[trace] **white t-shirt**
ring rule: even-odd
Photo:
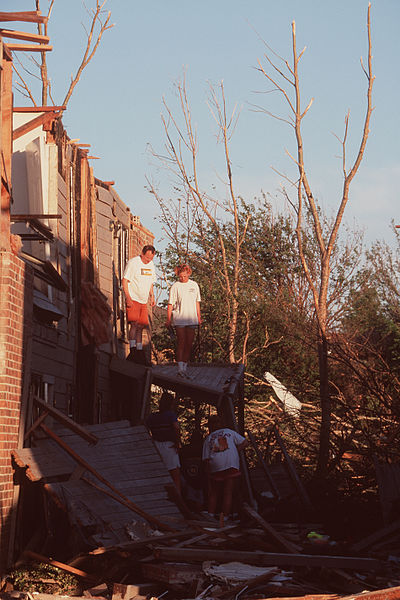
[[[143,262],[140,256],[136,256],[128,261],[123,277],[128,281],[128,289],[131,299],[142,304],[147,304],[151,287],[156,280],[155,269],[153,262],[146,264]]]
[[[202,456],[203,460],[210,459],[210,472],[212,473],[225,470],[231,468],[240,469],[239,453],[236,447],[246,440],[244,437],[235,431],[227,428],[223,428],[213,432],[206,437],[203,446],[203,452]]]
[[[189,279],[187,282],[175,282],[170,289],[169,302],[172,306],[172,319],[173,325],[182,327],[192,325],[198,325],[197,304],[201,300],[199,286],[195,281]]]

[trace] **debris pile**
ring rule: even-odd
[[[21,576],[21,570],[49,566],[75,578],[77,585],[74,594],[78,596],[122,600],[160,598],[175,599],[225,599],[300,598],[325,600],[362,595],[363,599],[400,598],[400,559],[396,553],[399,548],[400,521],[395,522],[354,543],[337,542],[326,534],[321,523],[304,522],[272,522],[268,510],[257,509],[251,498],[242,505],[237,519],[214,519],[208,515],[191,511],[174,491],[171,478],[163,464],[145,427],[131,425],[126,421],[90,426],[84,429],[48,405],[44,408],[53,420],[50,428],[41,414],[29,433],[36,432],[32,447],[13,451],[16,478],[23,489],[16,552],[19,557],[15,570],[3,581],[1,598],[18,597],[27,592],[38,600],[47,600],[46,588],[61,593],[71,593],[64,588],[57,588],[55,575],[36,575],[36,589],[30,575]]]

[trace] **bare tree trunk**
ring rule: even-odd
[[[320,401],[321,413],[320,444],[317,468],[317,475],[325,476],[328,471],[330,447],[331,414],[332,410],[329,383],[328,358],[328,300],[331,271],[331,256],[336,244],[338,234],[349,195],[350,185],[361,164],[369,133],[369,125],[372,112],[372,89],[374,78],[372,74],[372,59],[370,5],[369,3],[367,17],[368,51],[368,64],[367,69],[361,64],[368,81],[367,94],[367,106],[360,146],[351,169],[347,171],[346,158],[346,149],[349,119],[349,113],[345,119],[344,139],[340,140],[342,150],[343,189],[335,220],[330,230],[323,232],[318,205],[312,193],[306,172],[301,127],[302,121],[312,105],[312,98],[304,110],[301,108],[299,72],[298,67],[305,50],[297,54],[295,22],[292,23],[292,45],[293,61],[291,66],[288,61],[281,59],[289,75],[282,71],[267,54],[265,57],[275,73],[274,77],[268,74],[259,61],[259,69],[277,91],[282,94],[292,113],[290,119],[282,119],[266,111],[269,115],[287,122],[294,130],[297,146],[297,157],[290,156],[298,171],[298,179],[290,182],[297,191],[297,201],[292,203],[297,213],[297,222],[296,231],[300,261],[312,293],[317,323],[317,345],[319,364]],[[318,245],[320,254],[320,262],[318,266],[309,264],[304,245],[304,238],[303,205],[305,201],[312,219],[312,231],[314,239]],[[288,83],[290,84],[289,91],[285,90]]]

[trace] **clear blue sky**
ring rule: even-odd
[[[147,149],[148,144],[162,152],[164,141],[160,117],[163,95],[172,107],[177,107],[173,86],[185,68],[193,117],[199,131],[200,179],[206,188],[212,185],[223,171],[221,150],[216,147],[214,122],[207,109],[208,81],[216,85],[223,79],[229,106],[240,105],[241,114],[232,143],[231,152],[237,192],[249,201],[260,194],[261,190],[276,196],[282,180],[271,168],[293,175],[293,167],[284,150],[294,151],[294,138],[287,125],[252,110],[251,104],[259,103],[286,117],[288,109],[275,96],[257,93],[269,89],[264,78],[255,70],[258,58],[262,59],[265,49],[260,37],[281,56],[291,58],[291,21],[296,20],[298,49],[308,46],[301,65],[304,106],[312,95],[315,99],[304,126],[305,157],[313,192],[330,214],[340,198],[341,180],[340,146],[334,135],[342,136],[345,113],[350,109],[350,152],[358,147],[365,108],[366,80],[360,66],[360,56],[367,57],[366,17],[368,4],[366,0],[283,0],[273,2],[269,0],[148,0],[144,2],[109,0],[104,8],[111,10],[114,28],[105,33],[101,46],[74,93],[63,121],[70,137],[91,144],[91,153],[102,158],[92,162],[97,178],[115,181],[115,189],[134,214],[140,215],[143,224],[161,237],[157,205],[145,188],[147,175],[159,182],[167,197],[171,192],[171,185],[166,175],[156,169]],[[366,229],[367,240],[378,238],[392,239],[389,227],[392,217],[400,224],[399,195],[400,164],[399,151],[400,129],[399,108],[400,88],[398,75],[400,0],[375,0],[372,5],[373,70],[376,76],[373,99],[375,108],[364,162],[352,186],[346,219]],[[85,40],[82,23],[88,22],[82,0],[56,0],[49,29],[53,50],[48,57],[55,103],[61,103],[67,87],[67,80],[77,67]],[[34,10],[34,0],[2,0],[2,10]],[[33,24],[3,25],[33,31]],[[16,93],[15,105],[27,103]],[[42,0],[42,13],[46,12],[49,0]],[[89,7],[95,0],[85,0]]]

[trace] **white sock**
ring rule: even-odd
[[[186,362],[182,362],[182,368],[183,372],[186,372],[187,368],[187,364]]]
[[[142,350],[143,348],[143,347],[142,343],[137,342],[136,346],[137,350]]]
[[[184,363],[181,361],[179,361],[178,364],[178,371],[183,372],[184,372]]]
[[[129,344],[130,346],[130,348],[135,348],[136,346],[136,340],[130,340]]]

